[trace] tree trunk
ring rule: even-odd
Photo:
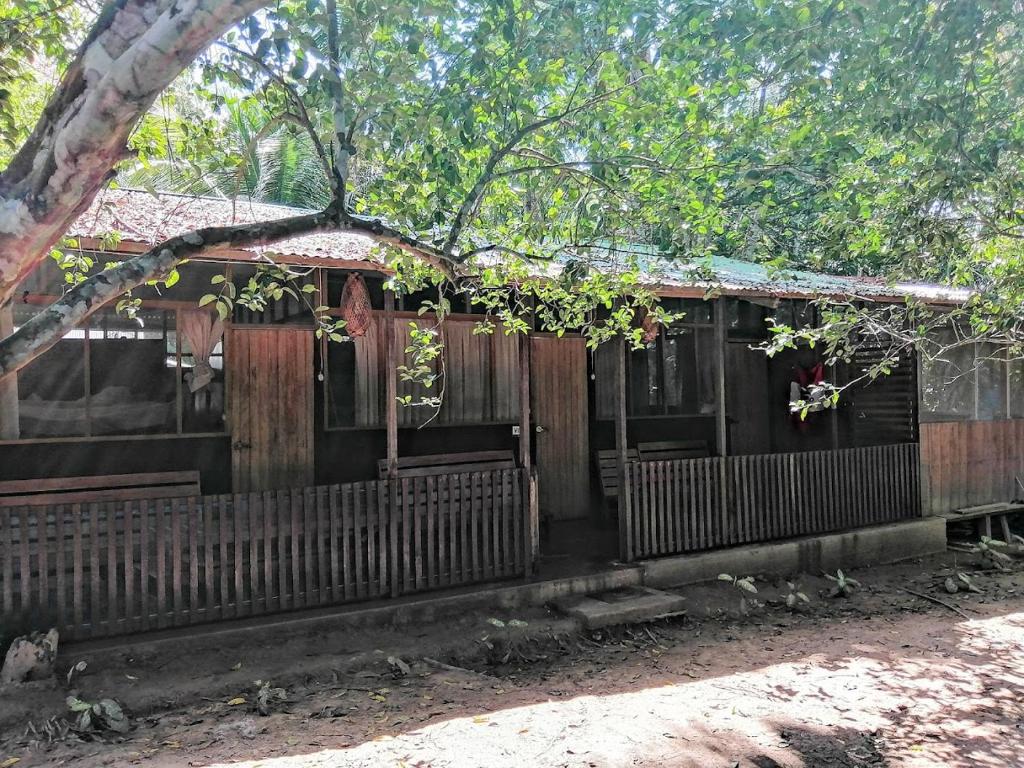
[[[106,6],[45,109],[35,129],[0,176],[0,306],[8,301],[20,282],[40,262],[107,181],[116,162],[123,157],[131,131],[156,98],[200,53],[232,26],[268,0],[120,0]]]

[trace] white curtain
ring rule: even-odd
[[[189,343],[194,361],[194,366],[188,379],[189,389],[194,393],[202,389],[212,381],[214,373],[210,363],[210,357],[223,335],[223,322],[210,311],[200,309],[198,310],[182,310],[179,315],[179,333]]]

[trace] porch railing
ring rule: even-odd
[[[631,560],[859,527],[920,515],[918,444],[898,444],[883,446],[825,451],[631,463],[627,465],[623,558]]]
[[[112,635],[377,598],[522,575],[526,569],[525,523],[527,478],[523,470],[500,470],[233,495],[0,509],[0,625],[8,632],[57,626],[64,637],[79,638]]]

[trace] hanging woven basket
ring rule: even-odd
[[[640,321],[639,326],[643,332],[642,340],[645,345],[650,344],[655,341],[658,336],[660,328],[658,323],[654,319],[650,312],[645,308],[641,307],[639,311]]]
[[[340,306],[341,316],[346,322],[345,333],[351,337],[361,337],[365,335],[372,321],[372,307],[369,293],[362,275],[358,273],[353,273],[347,279],[343,289]]]

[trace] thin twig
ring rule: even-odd
[[[497,681],[499,679],[485,673],[458,666],[447,664],[429,657],[423,657],[423,661],[431,665],[448,671],[461,673],[484,678],[490,681]]]
[[[964,618],[969,620],[970,618],[964,611],[952,604],[933,596],[911,590],[907,588],[901,588],[902,591],[915,596],[935,603],[945,607],[963,617]]]

